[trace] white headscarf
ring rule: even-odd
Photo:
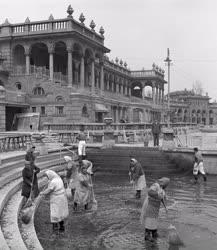
[[[72,158],[69,156],[64,156],[65,161],[68,162],[72,161]]]
[[[64,186],[63,182],[61,178],[55,171],[51,170],[47,170],[45,173],[47,176],[49,180],[48,189],[50,189],[54,191],[54,192],[62,190],[64,190]]]
[[[60,177],[55,171],[51,170],[47,170],[45,173],[50,181],[56,178],[60,178]]]

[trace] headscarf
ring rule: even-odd
[[[72,161],[72,158],[69,156],[64,156],[64,160],[68,163],[68,162]]]
[[[135,163],[139,162],[134,158],[131,158],[130,161],[135,164]]]
[[[166,177],[163,177],[159,179],[158,180],[159,185],[163,188],[166,188],[168,185],[170,181],[170,179]]]
[[[86,169],[88,174],[93,174],[92,169],[93,165],[92,162],[91,162],[87,160],[82,160],[82,168],[85,168]]]
[[[45,173],[50,181],[56,178],[60,178],[60,177],[55,171],[51,170],[47,170]]]

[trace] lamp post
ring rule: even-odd
[[[168,94],[168,98],[167,107],[168,109],[167,113],[168,111],[167,118],[167,125],[169,129],[170,125],[170,68],[172,59],[171,61],[170,56],[170,52],[168,47],[167,52],[167,58],[163,61],[165,62],[167,67],[168,67],[168,92],[167,96]]]

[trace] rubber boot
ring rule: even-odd
[[[72,198],[73,198],[75,193],[75,189],[71,189]]]
[[[85,210],[88,210],[88,204],[85,204],[84,207]]]
[[[156,230],[152,230],[152,236],[154,240],[155,238],[155,241],[158,237],[158,235],[157,228]]]
[[[77,211],[78,207],[77,203],[75,201],[74,203],[73,210],[76,211]]]
[[[208,181],[207,180],[207,179],[206,175],[203,175],[204,182]]]
[[[64,221],[62,221],[60,222],[59,223],[60,228],[59,226],[59,232],[61,233],[65,232],[65,230]]]
[[[52,223],[52,230],[51,239],[55,239],[58,233],[58,223]]]
[[[152,241],[151,232],[151,230],[147,229],[145,229],[145,240],[148,241]]]
[[[196,184],[198,180],[198,176],[194,175],[194,179],[195,179],[194,183]]]
[[[137,190],[136,193],[136,199],[140,199],[141,197],[141,190]]]

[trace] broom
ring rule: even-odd
[[[33,176],[31,184],[30,194],[28,199],[24,205],[21,211],[21,220],[24,222],[22,223],[28,224],[30,221],[31,220],[34,209],[32,198],[33,189],[34,177],[35,175],[33,171]]]
[[[90,175],[91,190],[91,204],[92,202],[91,210],[93,211],[97,211],[98,207],[97,200],[96,201],[95,196],[93,188],[92,179]]]
[[[185,246],[179,235],[179,234],[175,226],[171,224],[170,224],[168,228],[168,242],[170,246]],[[164,199],[162,201],[163,205],[166,210],[167,217],[168,219],[168,209],[166,207]]]

